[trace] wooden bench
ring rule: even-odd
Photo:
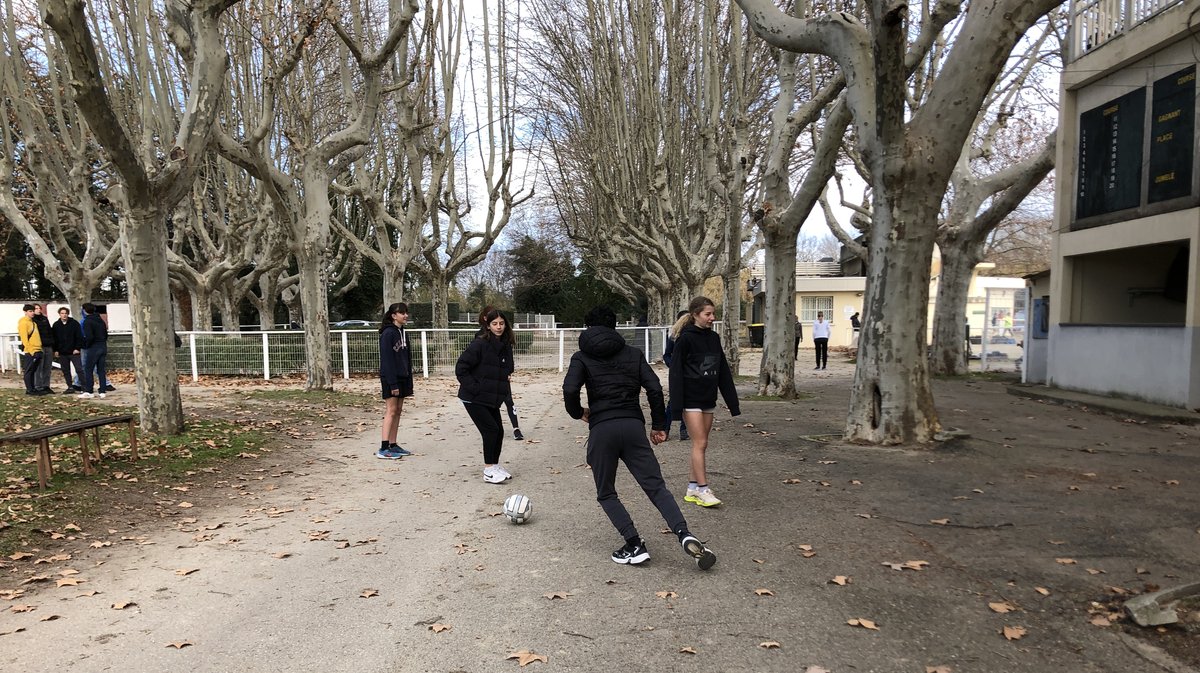
[[[133,461],[138,459],[135,423],[133,415],[125,414],[62,423],[17,433],[0,435],[0,443],[37,443],[37,468],[40,488],[45,489],[48,479],[53,476],[49,439],[61,435],[74,434],[78,436],[85,474],[93,474],[92,460],[86,438],[86,431],[92,430],[95,449],[95,458],[98,462],[103,458],[99,438],[99,428],[103,426],[126,423],[129,429],[131,454]]]

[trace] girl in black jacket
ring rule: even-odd
[[[705,507],[719,506],[721,502],[712,492],[707,483],[705,457],[719,390],[732,416],[740,416],[740,407],[731,371],[721,345],[720,338],[712,328],[715,318],[714,304],[709,298],[700,296],[690,302],[687,315],[679,319],[672,329],[675,341],[669,369],[670,416],[681,418],[688,430],[692,443],[688,486],[685,501]]]
[[[379,372],[385,409],[380,449],[375,454],[378,459],[399,459],[412,453],[397,444],[398,424],[403,408],[403,399],[414,393],[410,352],[404,328],[409,318],[409,306],[405,303],[394,303],[389,306],[382,317],[380,329],[380,367]]]
[[[514,371],[512,346],[514,339],[509,322],[500,311],[493,309],[485,315],[484,329],[471,342],[456,362],[455,373],[460,385],[458,396],[481,434],[484,459],[483,478],[488,483],[501,483],[512,477],[499,463],[505,433],[501,424],[500,407],[511,394],[509,377]]]

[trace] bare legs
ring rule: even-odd
[[[389,445],[395,445],[397,438],[399,421],[402,413],[403,405],[403,398],[399,397],[390,397],[385,400],[385,412],[381,439],[387,441]]]
[[[695,482],[699,484],[707,484],[705,454],[707,448],[709,435],[713,424],[714,414],[695,411],[683,411],[683,419],[691,439],[691,450],[689,472],[689,481]]]

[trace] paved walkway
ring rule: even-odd
[[[209,489],[162,490],[136,511],[113,512],[104,528],[82,530],[66,561],[7,560],[0,572],[0,590],[27,590],[20,598],[0,604],[0,655],[12,671],[393,671],[484,672],[519,669],[507,655],[525,649],[547,657],[527,670],[596,671],[860,671],[1188,671],[1166,651],[1189,654],[1168,635],[1145,634],[1117,618],[1123,594],[1200,578],[1199,433],[1193,426],[1135,421],[1009,395],[1003,384],[938,381],[935,390],[944,422],[971,433],[934,451],[857,447],[830,440],[840,432],[852,368],[833,360],[825,372],[801,371],[801,386],[813,396],[797,402],[746,402],[737,420],[720,413],[710,449],[711,483],[727,504],[718,509],[685,508],[691,526],[720,556],[712,572],[698,571],[626,474],[617,483],[654,556],[644,567],[615,566],[607,554],[621,543],[598,508],[583,457],[584,426],[562,412],[558,373],[517,375],[525,443],[506,442],[503,461],[516,478],[501,487],[481,482],[478,437],[445,379],[423,382],[401,423],[403,442],[419,455],[396,462],[373,459],[378,419],[374,411],[344,409],[314,426],[316,436],[226,467]],[[658,452],[676,496],[682,498],[687,447],[673,437]],[[505,496],[519,491],[533,498],[535,519],[519,528],[497,516]],[[36,558],[51,559],[65,543],[47,538],[37,544]],[[78,580],[78,585],[21,584],[36,574]],[[227,402],[200,399],[186,387],[188,409]]]

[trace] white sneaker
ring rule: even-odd
[[[708,489],[688,489],[684,501],[694,503],[703,507],[710,507],[719,506],[722,502]]]
[[[79,396],[79,398],[84,399],[89,399],[93,397],[93,394],[89,392],[81,392]]]
[[[106,394],[104,392],[101,392],[97,394],[100,399],[104,399],[106,396]]]
[[[495,484],[503,483],[506,478],[501,471],[497,470],[497,466],[488,466],[483,469],[483,477],[485,482]]]
[[[506,480],[511,479],[512,475],[504,468],[500,465],[496,465],[495,470]]]

